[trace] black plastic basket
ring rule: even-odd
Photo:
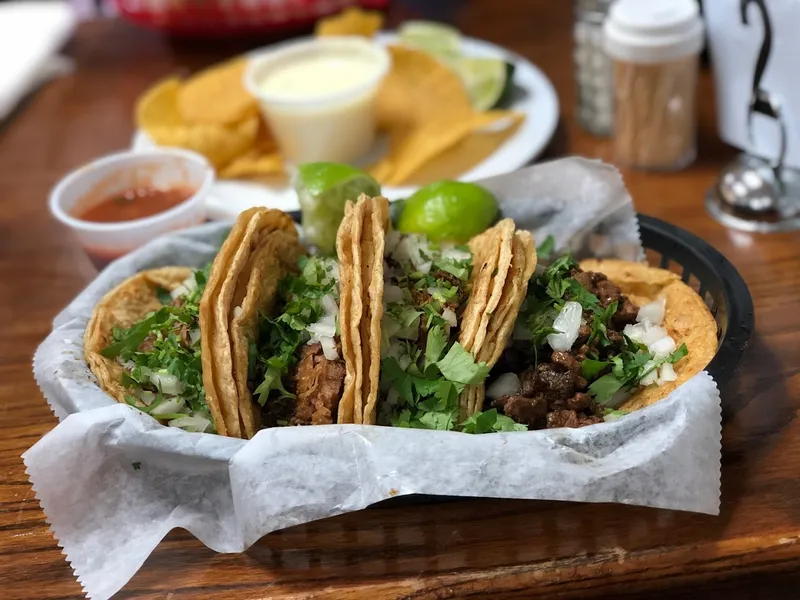
[[[721,389],[734,376],[749,346],[754,326],[754,307],[748,287],[734,266],[721,254],[702,239],[676,226],[650,216],[638,215],[642,243],[646,251],[648,261],[651,265],[671,270],[679,274],[684,282],[693,287],[704,300],[716,320],[719,345],[718,350],[707,369]]]

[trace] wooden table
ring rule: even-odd
[[[217,555],[184,532],[172,532],[121,593],[119,598],[447,598],[465,595],[496,598],[655,597],[796,597],[800,576],[800,423],[794,419],[800,404],[800,234],[761,236],[727,231],[705,215],[701,198],[733,151],[716,139],[712,82],[707,72],[700,81],[700,141],[698,161],[684,172],[660,175],[628,172],[624,174],[639,210],[677,223],[711,242],[735,264],[751,287],[757,312],[756,337],[738,378],[724,393],[740,408],[724,427],[721,516],[714,517],[616,505],[589,505],[549,502],[478,500],[366,510],[268,535],[243,555]],[[81,598],[81,590],[48,528],[18,456],[57,423],[31,378],[31,354],[50,329],[50,320],[96,273],[66,231],[51,219],[45,206],[48,189],[67,171],[96,156],[128,145],[132,131],[131,112],[135,97],[155,79],[178,70],[205,65],[246,48],[245,44],[171,43],[156,34],[117,22],[82,25],[68,49],[77,62],[76,72],[39,92],[0,132],[0,404],[3,430],[0,436],[0,595],[4,598]],[[569,3],[526,0],[498,2],[408,2],[393,5],[392,21],[434,11],[468,33],[509,47],[536,62],[555,83],[564,119],[548,155],[571,153],[608,158],[608,145],[579,130],[574,121]]]

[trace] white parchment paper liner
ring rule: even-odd
[[[715,514],[719,511],[720,446],[720,403],[716,385],[706,373],[700,374],[659,403],[616,422],[585,428],[474,436],[455,433],[344,425],[263,430],[250,442],[162,427],[152,418],[128,406],[115,403],[98,388],[82,357],[82,334],[94,304],[109,289],[139,270],[173,264],[200,266],[213,257],[227,226],[213,223],[158,240],[111,265],[54,320],[54,330],[37,350],[33,364],[36,380],[61,423],[23,456],[30,479],[53,531],[89,598],[106,599],[124,586],[171,528],[184,527],[217,552],[241,552],[270,531],[354,510],[397,495],[428,494],[626,503]],[[598,162],[565,158],[480,182],[498,195],[503,213],[534,232],[539,241],[551,232],[561,247],[569,246],[578,253],[637,259],[642,253],[633,207],[617,171]]]

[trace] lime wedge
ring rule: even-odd
[[[477,110],[487,110],[495,106],[503,95],[508,78],[508,72],[506,64],[502,59],[461,57],[453,60],[449,63],[459,75],[468,91],[472,105]]]
[[[420,233],[435,241],[451,241],[463,243],[484,230],[494,221],[498,213],[498,204],[496,198],[487,190],[472,183],[443,180],[423,187],[410,196],[404,203],[397,221],[397,229],[404,233]]]
[[[302,211],[303,234],[307,242],[318,247],[320,251],[326,254],[334,254],[336,247],[336,234],[344,215],[344,209],[347,199],[355,202],[362,193],[371,196],[380,195],[380,186],[376,180],[367,173],[349,165],[319,162],[300,165],[294,181],[294,187],[297,192]]]
[[[411,20],[401,25],[398,31],[400,40],[402,44],[422,50],[439,57],[452,58],[458,57],[461,53],[461,34],[456,28],[437,22],[417,20]]]

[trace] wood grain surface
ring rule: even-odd
[[[757,325],[754,341],[739,376],[723,393],[738,410],[724,426],[721,516],[714,517],[616,505],[487,500],[381,506],[268,535],[243,555],[217,555],[185,532],[171,532],[118,598],[341,598],[350,599],[483,597],[500,598],[658,597],[663,598],[797,598],[800,587],[800,405],[800,234],[754,235],[728,231],[711,220],[702,209],[702,196],[734,151],[716,139],[713,88],[709,73],[702,73],[700,85],[699,158],[690,168],[676,174],[623,173],[639,210],[678,224],[702,237],[724,253],[742,273],[754,296]],[[132,132],[131,112],[135,97],[157,78],[203,66],[269,40],[226,42],[175,42],[121,22],[83,24],[66,50],[77,62],[76,72],[39,90],[0,130],[0,426],[0,598],[78,599],[83,595],[48,528],[18,456],[57,423],[30,376],[33,350],[49,331],[52,318],[96,273],[66,231],[53,221],[46,210],[47,191],[64,173],[96,156],[128,145]],[[547,156],[574,154],[610,158],[610,145],[581,131],[574,121],[570,3],[538,0],[406,2],[393,3],[391,21],[425,15],[455,22],[464,32],[508,47],[536,62],[553,81],[560,97],[562,121]]]

